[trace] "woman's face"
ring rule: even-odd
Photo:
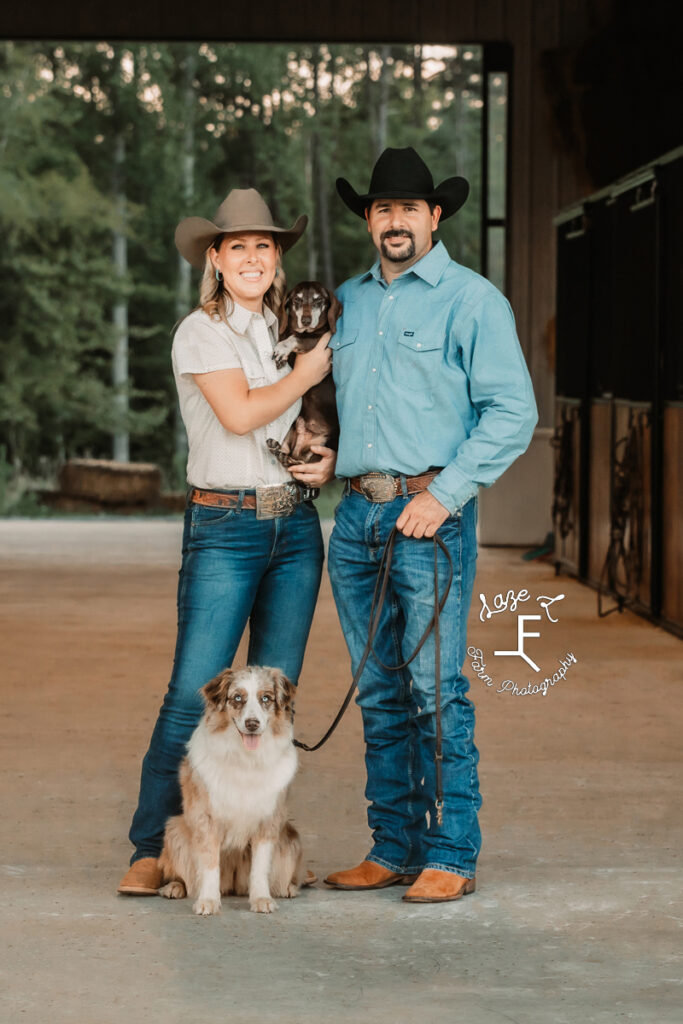
[[[272,284],[276,272],[278,251],[273,238],[270,234],[253,231],[247,231],[242,233],[230,233],[223,238],[218,250],[211,249],[211,258],[215,268],[223,273],[224,285],[235,301],[245,308],[261,313],[264,296]]]

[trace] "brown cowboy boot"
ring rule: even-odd
[[[327,884],[340,890],[367,890],[380,889],[396,884],[409,884],[416,879],[417,875],[406,875],[394,872],[374,862],[366,860],[356,867],[351,869],[334,872],[323,880]]]
[[[403,896],[403,900],[407,902],[441,902],[457,900],[463,896],[474,892],[476,887],[476,878],[468,879],[453,873],[434,869],[424,869],[416,881]]]
[[[155,896],[163,881],[163,874],[161,869],[158,865],[158,860],[154,857],[145,857],[135,861],[124,876],[119,884],[117,892],[121,894],[141,896]]]

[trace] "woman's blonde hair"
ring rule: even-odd
[[[199,303],[196,309],[201,309],[213,319],[219,319],[227,323],[234,308],[234,300],[222,279],[218,281],[210,253],[212,249],[218,251],[227,232],[216,238],[207,251],[202,279],[200,283]],[[286,281],[281,262],[282,251],[276,237],[272,236],[277,252],[277,268],[275,277],[263,301],[281,322],[283,302],[286,291]]]

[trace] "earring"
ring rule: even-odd
[[[280,268],[276,267],[275,274],[274,276],[277,278],[279,275],[279,269]]]
[[[223,275],[221,271],[217,268],[215,268],[215,275],[216,281],[220,282],[219,283],[223,281]]]

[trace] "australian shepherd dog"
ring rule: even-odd
[[[269,914],[278,908],[272,897],[295,897],[302,882],[302,856],[299,835],[287,818],[286,795],[297,768],[297,756],[293,741],[293,685],[278,669],[252,666],[241,670],[226,669],[202,688],[206,711],[188,744],[187,753],[179,769],[184,813],[168,820],[159,864],[164,876],[160,894],[168,898],[192,897],[194,913],[205,916],[220,912],[222,894],[248,895],[251,911]]]

